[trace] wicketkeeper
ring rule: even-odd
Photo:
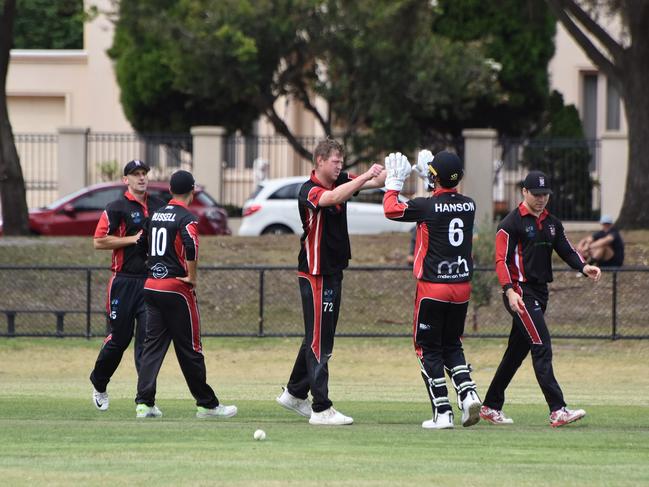
[[[415,349],[420,363],[421,373],[433,408],[433,418],[422,423],[422,428],[433,429],[454,428],[453,415],[444,375],[446,370],[457,393],[459,407],[462,411],[462,425],[468,427],[478,423],[481,403],[470,375],[470,368],[465,359],[461,340],[471,291],[470,281],[473,273],[472,240],[476,204],[472,199],[457,192],[456,187],[463,175],[462,163],[457,155],[446,151],[439,152],[434,158],[429,150],[419,152],[417,165],[411,167],[406,155],[391,153],[385,160],[387,175],[385,186],[387,190],[383,202],[386,217],[393,220],[417,222],[417,234],[414,252],[413,274],[417,280],[413,329]],[[405,203],[399,202],[398,195],[413,168],[428,182],[428,188],[434,193],[429,197],[414,198]]]

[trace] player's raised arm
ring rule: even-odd
[[[334,206],[342,203],[350,199],[355,193],[363,188],[365,184],[372,180],[374,178],[380,177],[384,167],[378,164],[373,164],[368,171],[349,181],[328,191],[324,191],[319,198],[318,205],[322,207]]]

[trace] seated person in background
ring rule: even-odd
[[[607,215],[603,215],[600,220],[603,229],[590,236],[586,237],[579,242],[577,246],[578,251],[587,262],[593,263],[601,267],[619,267],[623,265],[624,257],[624,243],[617,228],[613,224],[613,219]]]

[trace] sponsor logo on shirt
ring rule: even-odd
[[[458,256],[456,261],[451,262],[449,261],[442,261],[438,264],[437,273],[439,278],[446,279],[456,279],[462,277],[469,277],[469,272],[468,263],[465,259],[460,256]]]
[[[163,264],[161,263],[157,263],[151,268],[152,274],[152,276],[156,279],[160,279],[164,278],[168,275],[168,271],[167,267]]]

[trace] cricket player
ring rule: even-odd
[[[314,149],[314,168],[309,179],[301,188],[298,199],[298,207],[304,231],[301,238],[298,259],[298,278],[304,318],[305,334],[286,388],[276,400],[283,407],[309,418],[309,424],[335,426],[353,424],[353,419],[334,409],[328,393],[328,362],[333,352],[334,338],[341,302],[343,271],[348,265],[351,255],[346,214],[346,202],[358,191],[364,188],[381,188],[385,182],[385,173],[381,165],[373,164],[369,170],[357,177],[342,171],[344,156],[344,147],[334,139],[324,139]],[[312,394],[313,402],[308,399],[309,390]]]
[[[137,388],[136,418],[150,418],[161,417],[162,413],[155,403],[157,377],[167,351],[172,341],[179,364],[191,393],[196,401],[198,418],[228,418],[237,414],[237,407],[221,405],[213,390],[206,382],[206,371],[200,333],[200,316],[195,291],[197,280],[197,269],[199,242],[197,219],[188,209],[193,199],[195,185],[193,176],[188,171],[178,170],[170,178],[171,201],[154,213],[137,245],[147,249],[149,274],[144,287],[144,298],[148,315],[148,323]]]
[[[557,427],[571,423],[584,417],[586,413],[581,409],[572,410],[567,408],[562,391],[554,375],[552,363],[552,349],[550,335],[544,316],[548,301],[548,283],[553,281],[552,266],[552,254],[554,250],[569,265],[594,281],[598,281],[602,274],[598,267],[586,264],[567,238],[561,221],[547,211],[546,207],[552,192],[549,179],[541,171],[530,171],[524,180],[522,190],[523,202],[500,222],[496,236],[496,271],[503,290],[503,299],[505,307],[512,317],[512,327],[507,347],[486,395],[480,414],[482,419],[496,425],[512,424],[513,420],[505,415],[502,410],[505,400],[505,391],[527,354],[531,352],[533,366],[537,381],[542,391],[550,411],[550,426]]]
[[[107,386],[133,336],[136,319],[137,325],[135,336],[135,367],[139,371],[146,326],[146,317],[143,294],[143,288],[146,277],[146,254],[135,245],[143,227],[150,214],[165,204],[163,200],[150,196],[147,192],[149,166],[140,160],[132,160],[125,165],[123,172],[123,181],[128,187],[120,198],[108,204],[101,216],[96,228],[93,241],[95,249],[112,251],[112,275],[108,284],[107,311],[110,331],[103,344],[90,377],[93,388],[92,400],[97,410],[104,411],[110,407]]]
[[[470,281],[473,273],[472,240],[475,212],[475,204],[472,199],[459,193],[456,188],[463,176],[462,162],[456,154],[443,150],[433,157],[429,150],[420,151],[415,169],[427,181],[431,196],[411,199],[406,204],[399,201],[398,196],[412,169],[407,157],[399,153],[391,153],[385,160],[387,174],[383,204],[385,216],[391,220],[417,222],[417,232],[414,254],[413,273],[417,281],[413,327],[414,347],[420,364],[421,372],[432,407],[434,417],[423,422],[422,427],[428,429],[448,429],[454,427],[454,418],[444,375],[446,370],[456,391],[459,407],[462,412],[462,425],[468,427],[478,423],[481,403],[470,375],[470,368],[466,361],[461,340],[471,292]]]

